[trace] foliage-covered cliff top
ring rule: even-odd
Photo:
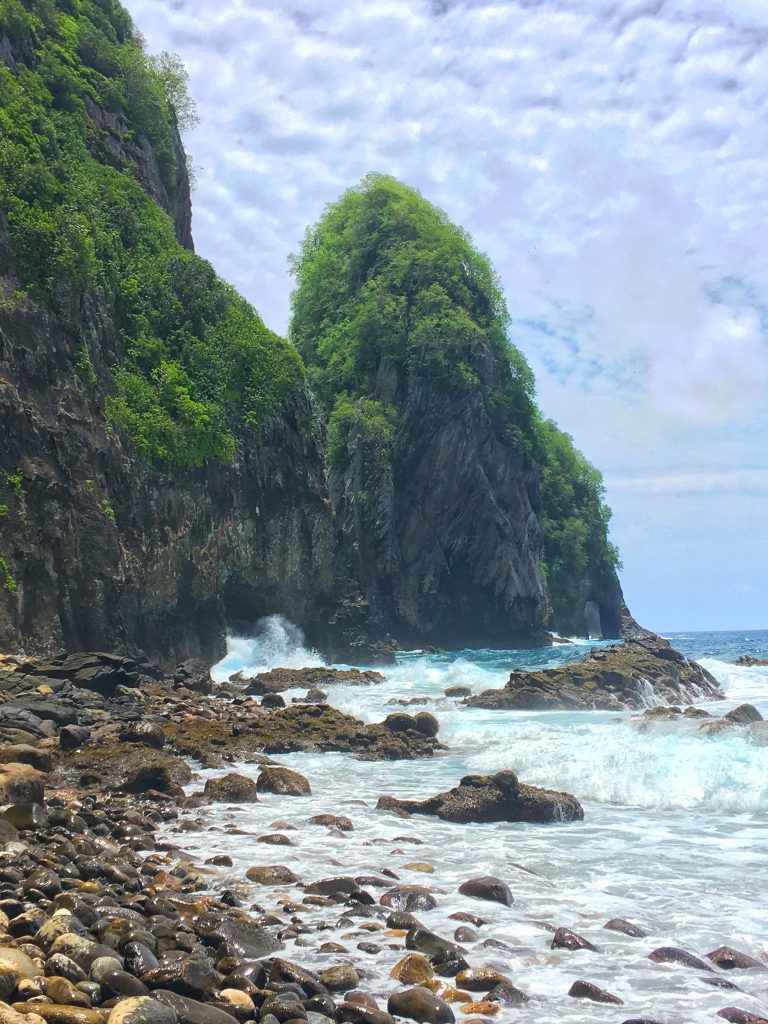
[[[119,334],[119,353],[108,411],[146,457],[195,466],[207,458],[231,459],[240,433],[256,427],[304,383],[303,367],[293,347],[267,330],[255,311],[203,261],[179,243],[171,214],[186,174],[177,133],[177,116],[188,114],[184,74],[172,60],[153,60],[144,53],[127,12],[114,0],[0,0],[0,34],[8,37],[0,70],[0,216],[5,215],[23,295],[4,289],[4,302],[30,301],[60,311],[89,291],[98,293],[109,308]],[[88,388],[96,385],[86,336],[76,340],[73,363]]]

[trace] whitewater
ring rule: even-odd
[[[379,874],[388,867],[401,882],[435,886],[438,908],[419,916],[429,928],[450,939],[458,923],[450,914],[469,910],[487,921],[468,948],[471,965],[494,965],[536,1000],[519,1010],[503,1008],[496,1020],[534,1020],[542,1024],[646,1018],[668,1024],[711,1022],[720,1009],[731,1004],[763,1016],[768,1010],[768,970],[732,971],[726,979],[741,991],[723,991],[701,970],[652,962],[646,955],[658,946],[676,946],[700,956],[724,944],[768,960],[768,906],[763,892],[768,873],[768,750],[737,734],[701,737],[695,721],[645,723],[631,712],[533,712],[469,709],[443,691],[461,685],[475,692],[505,683],[512,668],[549,666],[575,660],[584,652],[583,643],[531,651],[465,651],[447,654],[405,653],[384,673],[386,682],[370,687],[332,687],[328,692],[329,703],[370,723],[397,709],[436,714],[447,751],[427,761],[365,762],[343,754],[290,754],[275,759],[307,776],[312,786],[312,803],[265,794],[257,804],[235,808],[207,806],[202,829],[185,822],[184,849],[199,858],[227,852],[233,859],[232,877],[240,879],[253,864],[283,863],[307,881],[333,874]],[[527,783],[572,792],[584,804],[585,821],[566,825],[495,824],[457,825],[422,816],[404,820],[374,809],[380,794],[419,799],[456,785],[463,775],[491,773],[511,768]],[[743,668],[731,663],[740,653],[768,657],[768,632],[670,634],[673,645],[705,666],[719,681],[727,699],[699,705],[716,715],[749,700],[768,718],[768,668]],[[303,935],[284,954],[317,969],[348,958],[364,973],[366,990],[385,997],[398,986],[387,975],[402,954],[402,941],[379,932],[357,933],[347,924],[346,930]],[[213,676],[221,682],[240,669],[248,675],[276,666],[299,667],[322,663],[291,624],[275,616],[261,623],[256,638],[232,638]],[[463,880],[481,874],[499,875],[509,883],[516,901],[512,907],[466,899],[455,891]],[[600,1005],[566,995],[576,979],[586,979],[623,999],[624,1006]],[[552,928],[571,928],[597,946],[597,952],[550,950]],[[355,830],[336,835],[306,824],[310,816],[325,812],[350,816]],[[281,899],[301,901],[301,889],[268,890],[248,884],[244,892],[265,910]],[[649,932],[643,939],[604,930],[604,923],[618,916]],[[259,841],[277,822],[294,845],[272,846]],[[302,919],[327,928],[328,909],[302,907]],[[342,943],[348,955],[322,953],[318,948],[326,941]],[[375,957],[357,948],[363,939],[382,948]],[[239,765],[236,770],[256,776],[256,765]]]

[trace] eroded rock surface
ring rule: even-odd
[[[645,634],[626,643],[593,649],[583,660],[574,664],[536,671],[517,670],[512,673],[505,687],[485,691],[466,700],[468,707],[527,710],[641,708],[660,701],[671,704],[690,703],[703,698],[720,699],[723,695],[715,678],[695,661],[690,661],[663,639],[652,634]]]

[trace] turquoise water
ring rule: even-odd
[[[543,666],[575,660],[592,644],[530,651],[464,651],[447,654],[403,654],[378,686],[331,689],[329,702],[367,721],[378,721],[395,708],[390,701],[426,698],[425,708],[437,715],[446,752],[426,762],[366,763],[342,754],[298,754],[278,758],[308,776],[314,791],[311,804],[268,796],[249,808],[206,810],[206,821],[214,831],[184,835],[184,843],[200,853],[229,852],[239,878],[252,863],[285,863],[307,880],[333,872],[372,873],[391,866],[404,882],[437,885],[439,907],[423,916],[426,925],[449,937],[457,924],[448,917],[455,910],[470,910],[488,919],[480,937],[503,941],[508,949],[468,948],[471,964],[494,963],[540,1001],[524,1011],[505,1010],[497,1020],[534,1020],[538,1023],[608,1021],[644,1017],[672,1024],[712,1022],[720,1008],[734,1004],[758,1014],[767,1011],[768,969],[729,976],[744,992],[725,992],[704,984],[700,971],[649,962],[646,954],[660,945],[679,945],[700,956],[724,943],[768,959],[768,912],[763,888],[768,874],[768,749],[749,742],[741,733],[708,739],[698,734],[696,721],[659,723],[647,728],[630,712],[517,712],[470,709],[443,694],[446,686],[467,685],[473,692],[504,684],[512,667]],[[573,792],[585,806],[585,821],[570,825],[454,825],[429,818],[400,819],[374,809],[379,794],[421,798],[455,785],[464,774],[493,772],[512,767],[525,782]],[[740,668],[731,663],[740,653],[768,657],[768,631],[674,634],[669,639],[688,656],[699,660],[719,679],[728,699],[705,706],[715,714],[749,699],[768,717],[768,668]],[[300,666],[321,661],[282,619],[271,619],[256,639],[231,639],[227,658],[215,670],[219,679],[242,667],[250,672],[276,665]],[[512,909],[469,900],[456,892],[461,880],[484,872],[504,876],[516,896]],[[349,957],[369,971],[366,987],[385,997],[394,986],[387,973],[401,953],[398,942],[373,959],[359,952],[349,939]],[[575,929],[597,945],[599,953],[552,951],[542,921]],[[592,981],[624,999],[624,1007],[599,1006],[566,996],[577,977]],[[349,814],[356,830],[339,838],[307,825],[308,817],[321,811]],[[291,847],[268,847],[255,841],[278,818],[297,826]],[[624,917],[646,928],[648,939],[633,939],[602,929],[611,917]],[[294,954],[307,964],[328,965],[315,946],[339,936],[321,932]],[[427,877],[408,865],[417,859],[435,866]],[[224,830],[233,824],[252,835],[234,837]],[[255,890],[260,906],[268,905],[264,890]],[[300,889],[281,893],[300,900]],[[309,920],[327,913],[312,909]]]

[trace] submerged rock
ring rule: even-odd
[[[418,814],[434,815],[444,820],[460,823],[506,821],[551,822],[563,822],[583,819],[583,809],[577,799],[570,794],[529,786],[520,782],[514,772],[506,770],[491,776],[465,776],[457,787],[422,801],[403,800],[387,796],[380,797],[377,804],[378,809]]]
[[[678,652],[663,638],[648,633],[624,643],[592,650],[581,662],[539,671],[514,670],[504,688],[488,690],[467,700],[467,706],[491,709],[521,709],[525,710],[641,708],[653,700],[687,704],[699,697],[720,698],[724,696],[715,678],[700,665]]]

